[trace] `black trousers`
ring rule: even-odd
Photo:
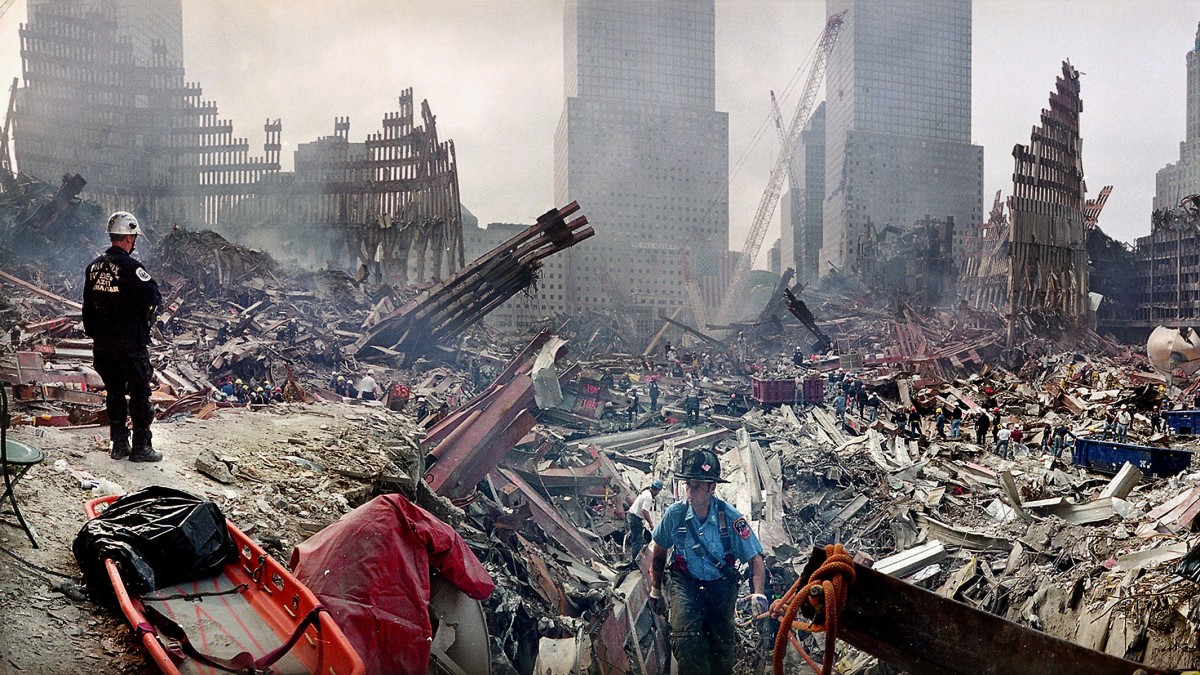
[[[150,441],[150,427],[155,413],[150,402],[152,369],[147,347],[131,347],[95,344],[93,350],[94,366],[104,383],[106,391],[106,408],[114,441],[118,432],[123,436],[126,421],[131,418],[135,446],[147,445]]]
[[[648,541],[647,533],[642,518],[632,513],[626,513],[627,523],[630,529],[629,541],[632,561],[636,562],[643,545]]]

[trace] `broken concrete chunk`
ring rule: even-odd
[[[231,465],[216,456],[213,451],[206,449],[201,451],[195,462],[194,466],[197,471],[223,484],[232,484],[236,482],[236,479],[231,472]]]

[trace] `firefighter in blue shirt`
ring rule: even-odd
[[[114,460],[127,457],[133,462],[157,462],[163,456],[152,448],[150,427],[155,413],[150,398],[153,373],[148,350],[151,323],[162,298],[157,284],[141,263],[131,256],[138,235],[143,233],[136,218],[128,212],[118,211],[109,216],[107,230],[112,245],[86,267],[82,314],[85,332],[93,341],[94,366],[105,385],[107,414],[110,426],[111,456]],[[126,422],[127,418],[132,420],[132,448]]]
[[[763,547],[742,514],[715,495],[716,484],[729,482],[720,478],[720,463],[713,450],[699,449],[686,456],[676,477],[684,482],[688,500],[672,504],[662,516],[652,534],[651,601],[661,607],[663,582],[670,555],[670,618],[672,649],[680,675],[731,674],[734,664],[734,608],[741,586],[737,563],[749,563],[752,592],[748,597],[756,615],[766,612],[769,606],[765,593],[765,568],[762,556]]]

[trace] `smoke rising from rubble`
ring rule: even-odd
[[[261,149],[264,119],[283,119],[284,164],[290,167],[295,144],[331,134],[334,116],[350,115],[352,142],[374,129],[405,86],[431,101],[443,137],[456,141],[464,203],[484,222],[530,222],[553,202],[553,136],[562,108],[562,3],[555,1],[482,2],[457,0],[349,0],[333,3],[304,0],[188,0],[184,2],[186,78],[200,84],[239,134]],[[1184,137],[1185,52],[1192,47],[1199,13],[1194,1],[1164,0],[1145,5],[1118,0],[982,0],[974,4],[973,142],[985,147],[984,202],[998,189],[1011,192],[1012,145],[1026,142],[1064,57],[1082,71],[1084,163],[1093,195],[1104,183],[1116,186],[1099,224],[1123,241],[1148,232],[1155,171],[1178,159],[1178,144]],[[824,23],[824,1],[759,0],[755,2],[717,1],[717,110],[729,112],[731,179],[730,214],[732,246],[740,249],[779,144],[767,121],[770,109],[768,90],[784,90]],[[26,2],[15,2],[0,20],[0,83],[20,74],[18,27],[25,20]],[[736,173],[734,165],[748,147],[753,149]],[[766,249],[778,234],[777,223],[768,234]],[[786,115],[795,99],[780,101]]]

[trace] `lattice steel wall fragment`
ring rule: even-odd
[[[1011,346],[1018,317],[1032,310],[1048,311],[1079,322],[1086,322],[1088,317],[1088,276],[1084,213],[1085,183],[1083,177],[1079,120],[1081,110],[1079,72],[1067,62],[1062,62],[1062,76],[1057,78],[1055,91],[1050,94],[1049,107],[1041,112],[1041,124],[1033,129],[1030,144],[1014,146],[1014,192],[1009,201],[1011,220],[1010,236],[1009,313],[1008,338]]]

